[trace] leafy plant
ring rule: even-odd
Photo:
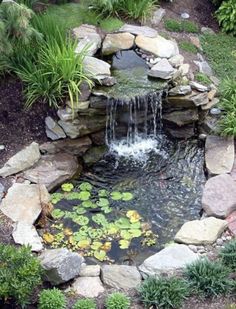
[[[130,300],[126,295],[122,293],[117,292],[108,296],[106,300],[105,305],[107,309],[129,309],[130,307]]]
[[[22,247],[18,249],[10,245],[0,244],[0,298],[4,300],[13,299],[22,306],[25,306],[29,301],[29,299],[33,292],[36,287],[41,284],[41,280],[42,270],[39,260],[32,255],[29,247]]]
[[[236,35],[236,4],[235,0],[226,0],[228,1],[223,1],[216,13],[216,15],[220,25],[222,26],[224,32],[229,33],[229,32],[233,34],[234,35]]]
[[[77,300],[77,302],[73,305],[72,309],[96,309],[96,304],[94,300],[90,299],[79,299],[81,300]]]
[[[196,54],[198,51],[197,47],[193,44],[191,42],[185,41],[181,41],[179,44],[179,46],[181,49],[190,53]]]
[[[196,262],[187,266],[186,271],[186,276],[189,281],[191,287],[196,293],[205,297],[209,297],[216,296],[222,294],[226,294],[230,291],[231,283],[228,277],[230,271],[223,265],[217,261],[210,261],[207,259],[199,260]]]
[[[40,293],[39,300],[39,309],[56,309],[54,308],[61,309],[65,309],[66,307],[66,300],[64,295],[59,289],[55,288],[54,288],[50,290],[44,290]]]
[[[224,248],[220,251],[220,256],[223,264],[230,268],[233,272],[234,271],[236,270],[236,240],[234,240],[226,244]]]
[[[162,278],[150,277],[144,281],[139,289],[141,300],[145,305],[149,307],[151,306],[155,306],[159,308],[179,308],[187,297],[189,293],[189,289],[188,285],[186,281],[182,279],[174,277],[166,278]]]

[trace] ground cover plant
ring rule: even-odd
[[[105,302],[105,308],[108,309],[129,309],[131,304],[130,300],[125,294],[118,292],[117,292],[108,296]]]
[[[94,300],[92,299],[79,299],[81,300],[77,300],[75,304],[73,305],[72,309],[96,309],[96,304]]]
[[[59,289],[55,288],[54,288],[50,290],[42,290],[39,296],[39,301],[38,308],[41,309],[56,309],[54,308],[61,309],[65,309],[66,307],[66,299],[64,295]]]
[[[164,21],[165,29],[172,32],[182,32],[193,33],[197,33],[199,32],[199,28],[197,24],[191,21],[181,20],[171,19],[167,19]]]
[[[228,267],[233,271],[235,271],[236,269],[236,241],[234,240],[225,245],[225,247],[221,250],[220,255],[222,262],[222,263]],[[236,88],[234,88],[235,94],[236,92]]]
[[[179,47],[183,50],[190,53],[197,54],[198,50],[196,46],[190,42],[186,41],[182,41],[179,43]]]

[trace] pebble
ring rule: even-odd
[[[182,13],[181,16],[181,18],[185,19],[189,19],[190,17],[190,15],[189,14],[185,12],[186,13]]]
[[[226,236],[226,240],[231,240],[232,238],[232,236]]]
[[[4,145],[0,145],[0,151],[4,150],[5,148],[5,146]]]
[[[226,236],[222,236],[221,240],[222,239],[224,241],[228,240],[227,239]]]
[[[221,238],[219,239],[217,239],[216,244],[217,245],[222,246],[224,242]]]

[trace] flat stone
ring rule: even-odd
[[[228,228],[233,235],[236,235],[236,211],[232,212],[226,219],[226,220],[228,223]]]
[[[16,174],[29,168],[35,164],[40,158],[40,156],[39,145],[34,142],[16,154],[8,160],[0,170],[0,177],[6,177],[11,175]]]
[[[84,67],[84,73],[88,75],[92,78],[96,80],[102,79],[108,76],[111,76],[110,65],[110,64],[94,57],[85,56],[83,63]]]
[[[211,102],[214,98],[215,100],[215,96],[217,95],[217,90],[215,89],[211,89],[208,93],[208,98]]]
[[[155,26],[158,26],[162,20],[163,18],[166,14],[166,10],[162,8],[157,8],[159,9],[155,10],[151,18],[151,24]]]
[[[193,45],[199,49],[201,49],[201,43],[199,37],[195,36],[190,36],[190,41]]]
[[[100,275],[101,269],[100,265],[89,265],[83,264],[81,267],[79,275],[81,277],[99,277]]]
[[[72,178],[76,173],[79,167],[77,158],[76,158],[70,154],[61,152],[51,155],[43,155],[36,165],[32,168],[23,173],[23,177],[29,180],[34,183],[43,184],[46,186],[49,191],[50,191],[57,187],[67,180]]]
[[[141,276],[138,270],[135,266],[121,265],[104,265],[102,268],[102,279],[103,283],[111,287],[113,287],[118,289],[129,290],[127,289],[137,288],[141,283]]]
[[[199,117],[197,109],[188,109],[190,110],[186,110],[174,111],[169,113],[163,114],[163,120],[167,121],[167,122],[175,124],[180,127],[195,122],[199,119]]]
[[[6,197],[2,201],[0,206],[0,210],[7,216],[15,222],[17,221],[27,223],[31,225],[34,223],[40,214],[42,209],[42,205],[45,204],[47,205],[50,201],[50,196],[45,186],[43,185],[34,185],[36,184],[31,185],[27,184],[15,183],[8,191]]]
[[[158,35],[154,38],[150,38],[142,35],[138,35],[136,38],[135,42],[137,46],[143,50],[161,58],[170,58],[179,54],[179,50],[176,42],[169,40],[168,40],[163,37]]]
[[[80,92],[77,105],[81,104],[80,103],[88,101],[91,94],[91,92],[92,86],[87,82],[83,81],[79,87],[80,91]],[[71,107],[72,107],[71,102],[70,102],[67,104]]]
[[[214,216],[220,218],[225,218],[231,214],[236,208],[236,185],[234,181],[230,175],[226,174],[222,174],[211,178],[206,182],[203,192],[202,203],[202,207],[208,216]]]
[[[208,104],[209,100],[208,98],[208,94],[205,92],[203,93],[196,94],[192,93],[191,98],[195,105],[195,106],[199,106]]]
[[[83,156],[90,147],[91,147],[92,143],[91,139],[87,136],[86,136],[76,139],[72,139],[68,138],[66,139],[53,142],[48,142],[41,145],[40,146],[40,151],[44,154],[54,154],[62,152],[64,152],[77,156]]]
[[[28,244],[31,248],[31,252],[32,251],[38,252],[43,250],[43,245],[39,236],[34,226],[23,222],[18,222],[14,224],[14,227],[12,235],[15,243],[18,244],[28,246]]]
[[[208,87],[199,83],[194,81],[190,81],[190,83],[189,83],[192,89],[196,90],[200,92],[206,92],[210,89]]]
[[[76,279],[72,286],[72,289],[77,295],[88,298],[95,298],[99,296],[99,294],[103,293],[105,290],[99,277],[80,277]]]
[[[119,29],[119,32],[126,32],[131,33],[135,35],[142,35],[146,37],[153,38],[157,36],[158,34],[158,33],[155,29],[145,26],[138,26],[126,24]]]
[[[160,61],[151,68],[148,73],[149,76],[158,78],[163,79],[171,79],[175,72],[175,70],[170,64],[167,59],[163,59]]]
[[[187,265],[192,263],[198,260],[199,256],[191,250],[186,245],[180,244],[175,244],[169,246],[157,253],[147,258],[139,268],[140,271],[146,276],[159,276],[163,274],[173,275],[183,270]]]
[[[183,66],[184,61],[184,57],[180,54],[179,54],[177,55],[176,55],[168,59],[169,63],[175,68],[179,68],[182,64]]]
[[[61,139],[66,137],[65,133],[61,127],[59,126],[57,122],[53,120],[50,116],[49,116],[45,118],[46,132],[47,137],[51,139],[52,140],[56,140]]]
[[[105,134],[106,135],[104,131],[102,131],[95,133],[91,134],[91,136],[90,136],[92,141],[94,145],[98,146],[105,145],[105,140],[106,138]]]
[[[72,30],[72,33],[75,38],[80,39],[92,36],[98,34],[98,28],[95,26],[87,24],[82,24],[81,26],[77,27]]]
[[[133,34],[127,33],[123,32],[125,33],[117,33],[107,34],[103,42],[102,49],[102,54],[105,55],[110,55],[122,50],[127,50],[132,48],[134,44],[134,40],[135,38]]]
[[[211,68],[207,61],[194,61],[195,64],[199,67],[199,71],[204,74],[205,74],[210,77],[211,76],[213,75],[212,69]]]
[[[171,89],[170,90],[168,93],[169,96],[184,95],[190,94],[192,91],[190,86],[188,85],[185,86],[183,85],[179,86],[177,86]]]
[[[66,102],[66,103],[74,112],[78,112],[83,111],[88,109],[90,104],[90,101],[80,101],[76,103],[75,101],[73,104],[69,101]],[[74,117],[74,119],[76,118],[78,117]]]
[[[104,155],[107,151],[107,147],[104,145],[100,146],[95,146],[89,149],[83,157],[84,161],[86,165],[91,165],[99,161]]]
[[[168,127],[168,126],[165,128],[166,130],[172,137],[180,139],[188,139],[194,136],[195,135],[194,126],[193,124],[189,124],[191,125],[186,125],[179,127],[180,126],[175,126],[171,125],[171,127]]]
[[[220,174],[229,173],[232,169],[234,162],[234,141],[233,137],[225,137],[209,135],[206,140],[205,151],[205,157],[206,167],[208,171],[211,175],[215,175]]]
[[[76,47],[75,52],[77,54],[79,54],[86,51],[86,55],[89,56],[94,56],[98,50],[101,46],[101,41],[102,43],[101,37],[97,34],[92,34],[90,35],[79,40],[79,41]]]
[[[217,105],[220,101],[218,98],[215,98],[211,100],[206,104],[205,105],[201,105],[201,109],[204,110],[209,110]]]
[[[57,114],[59,118],[63,121],[69,121],[73,120],[74,116],[72,110],[67,108],[62,109],[61,107],[59,110],[58,108]]]
[[[214,30],[208,27],[202,27],[201,30],[202,33],[207,34],[215,34]]]
[[[174,240],[179,243],[197,245],[202,245],[213,244],[221,235],[226,228],[227,226],[227,221],[219,219],[213,217],[209,217],[202,220],[197,220],[186,222],[177,233],[175,236]]]
[[[54,285],[56,285],[67,282],[72,279],[79,275],[81,265],[85,259],[77,253],[72,252],[64,248],[60,249],[55,249],[45,250],[39,257],[42,266],[45,271],[45,280],[49,282]]]

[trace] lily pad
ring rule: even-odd
[[[120,249],[128,249],[130,245],[130,241],[123,239],[122,238],[119,242],[119,245]]]
[[[90,219],[85,216],[81,216],[83,215],[79,216],[78,216],[72,219],[74,222],[82,226],[87,225],[88,225],[89,221],[89,220]]]
[[[94,241],[91,246],[91,249],[95,251],[96,251],[102,247],[103,245],[103,243],[102,242]]]
[[[127,217],[129,218],[131,223],[135,223],[141,220],[141,216],[139,214],[136,210],[129,210],[126,214]]]
[[[85,182],[81,183],[79,187],[81,191],[91,191],[92,189],[92,185],[88,182]]]
[[[97,214],[92,216],[92,220],[99,225],[103,225],[104,226],[108,224],[106,217],[102,214]]]
[[[44,233],[43,235],[43,239],[46,243],[51,244],[54,240],[54,235],[53,235],[49,233]]]
[[[98,196],[101,197],[108,197],[109,196],[109,192],[107,190],[103,189],[98,191]]]
[[[65,183],[61,185],[61,189],[65,192],[70,192],[74,189],[74,185],[71,183]]]
[[[82,249],[88,249],[90,247],[91,241],[88,239],[83,239],[85,240],[80,240],[78,243],[78,247]]]
[[[117,200],[121,200],[122,198],[123,197],[121,192],[115,191],[111,193],[111,199],[117,201]]]
[[[142,235],[142,231],[139,229],[130,229],[129,232],[132,236],[133,238],[137,238],[141,236]]]
[[[91,195],[91,193],[87,191],[81,191],[78,196],[78,197],[80,200],[85,201],[89,200],[89,199]]]
[[[116,226],[120,229],[130,229],[131,223],[130,225],[130,221],[126,218],[123,217],[115,221]]]
[[[113,211],[112,208],[108,207],[102,207],[101,210],[106,214],[111,213]]]
[[[96,251],[94,252],[94,256],[97,260],[101,261],[104,261],[106,258],[106,251],[102,250],[98,250],[100,251]]]
[[[67,194],[66,197],[67,200],[79,200],[80,198],[80,192],[71,192]]]
[[[72,209],[75,210],[76,214],[81,215],[86,213],[86,209],[82,208],[84,207],[78,207],[78,206]]]
[[[64,196],[62,193],[54,193],[52,194],[51,195],[51,202],[52,204],[56,204],[65,197]]]
[[[127,240],[131,240],[133,237],[131,233],[127,230],[122,230],[120,234],[123,239]]]
[[[107,252],[111,250],[112,244],[112,243],[108,241],[106,242],[102,245],[101,249]]]
[[[65,214],[65,212],[59,209],[54,209],[51,214],[54,219],[61,219]]]
[[[122,200],[125,201],[129,201],[133,199],[134,197],[132,193],[128,192],[124,192],[123,194],[122,192]]]
[[[95,208],[98,206],[90,200],[85,200],[87,201],[83,201],[81,205],[83,206],[81,207],[88,208]]]
[[[109,200],[105,198],[101,198],[95,203],[100,207],[104,207],[109,206]]]
[[[100,239],[103,235],[103,230],[99,229],[92,229],[90,230],[89,230],[88,234],[90,238],[95,239]]]

